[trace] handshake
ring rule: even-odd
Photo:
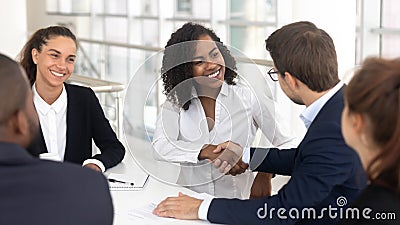
[[[237,144],[230,141],[229,141],[216,145],[208,145],[204,148],[202,150],[199,155],[199,159],[202,160],[206,159],[213,163],[214,167],[218,169],[221,173],[230,174],[234,176],[245,172],[249,165],[243,162],[242,159],[243,150],[241,146]]]

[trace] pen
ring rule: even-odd
[[[114,183],[119,183],[128,184],[132,186],[134,185],[134,183],[122,181],[110,178],[107,180]]]

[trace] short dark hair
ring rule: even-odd
[[[0,106],[0,124],[6,121],[17,111],[24,108],[27,94],[27,92],[29,89],[27,82],[23,76],[23,70],[19,64],[10,58],[0,53],[0,99],[1,97]]]
[[[379,184],[395,190],[400,193],[400,102],[400,58],[391,60],[375,58],[367,58],[349,83],[345,90],[345,99],[350,113],[358,113],[364,115],[370,120],[371,124],[370,130],[373,143],[380,148],[375,151],[379,151],[378,155],[373,159],[367,169],[367,173],[372,183]]]
[[[224,77],[226,84],[235,85],[234,79],[237,77],[236,68],[236,62],[227,47],[223,44],[218,36],[211,30],[199,24],[189,22],[184,24],[181,28],[172,33],[170,38],[166,45],[162,62],[161,75],[163,81],[164,89],[163,93],[167,95],[167,99],[186,110],[188,109],[191,102],[190,97],[191,92],[190,88],[174,88],[179,84],[180,84],[186,80],[193,78],[192,71],[192,62],[187,61],[193,57],[195,50],[195,43],[191,42],[199,39],[203,35],[209,35],[216,44],[224,59],[226,68]],[[184,44],[180,44],[180,43],[188,42]]]
[[[32,49],[37,49],[40,53],[43,45],[46,45],[49,39],[61,36],[71,38],[75,43],[77,48],[77,41],[75,35],[68,28],[61,26],[48,26],[50,27],[40,29],[35,32],[28,41],[23,48],[19,55],[19,60],[22,66],[25,70],[32,86],[35,81],[36,81],[36,77],[37,69],[32,58]]]
[[[302,21],[286,25],[272,33],[266,40],[266,48],[270,53],[276,68],[282,76],[288,72],[309,87],[312,91],[321,92],[330,89],[339,82],[338,73],[338,66],[335,48],[333,41],[329,35],[323,30],[316,27],[313,23],[306,21]]]

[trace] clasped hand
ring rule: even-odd
[[[245,172],[249,165],[243,162],[242,159],[242,155],[243,151],[241,146],[233,142],[229,141],[228,141],[218,145],[215,148],[212,153],[219,154],[218,157],[213,160],[213,163],[216,169],[217,168],[222,173],[228,174],[228,173],[234,176],[242,173]]]

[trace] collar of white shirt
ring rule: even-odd
[[[50,105],[42,99],[42,97],[38,94],[34,83],[32,87],[34,100],[36,109],[37,110],[43,115],[47,115],[47,114],[52,108],[56,113],[56,114],[60,113],[62,110],[66,108],[67,102],[67,95],[66,90],[64,84],[62,91],[60,95],[54,103]]]
[[[307,129],[308,129],[311,124],[312,123],[316,116],[322,108],[331,97],[338,92],[340,88],[345,84],[341,81],[337,84],[330,90],[329,91],[314,102],[301,113],[300,117]]]

